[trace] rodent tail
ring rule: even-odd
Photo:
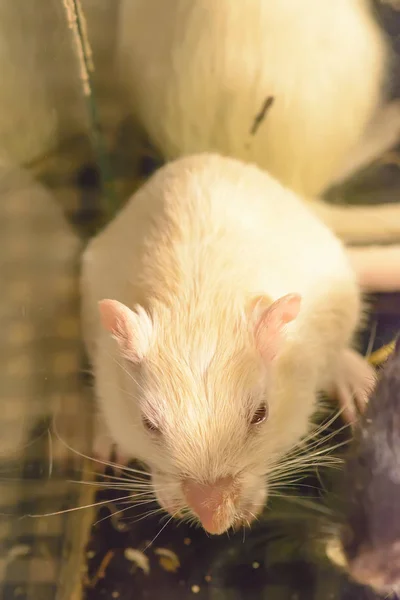
[[[352,265],[356,273],[361,288],[367,292],[389,292],[400,291],[400,244],[390,246],[380,246],[358,247],[348,248],[348,254]]]
[[[311,201],[311,206],[318,215],[335,234],[348,244],[359,244],[400,243],[400,204],[386,204],[367,206],[332,205],[317,200]],[[397,143],[400,137],[400,101],[393,101],[380,110],[370,125],[357,147],[347,161],[345,167],[331,184],[336,186],[358,171],[380,157]]]
[[[310,207],[319,217],[344,243],[364,245],[388,243],[400,243],[400,203],[365,206],[343,205],[331,205],[318,200],[310,202]]]
[[[359,143],[348,158],[343,167],[338,173],[336,177],[330,182],[330,186],[334,186],[339,185],[358,171],[367,166],[372,162],[379,159],[399,142],[400,136],[400,100],[394,100],[381,108],[377,113],[375,117],[367,128]]]

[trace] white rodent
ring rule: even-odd
[[[122,454],[144,461],[150,469],[158,503],[173,515],[194,514],[208,532],[220,534],[231,526],[249,522],[260,511],[268,494],[268,478],[277,474],[282,457],[308,432],[320,390],[337,392],[350,420],[353,416],[352,394],[361,406],[373,383],[373,375],[365,360],[349,347],[360,317],[361,305],[358,285],[341,242],[317,219],[302,200],[262,170],[234,159],[209,154],[181,158],[162,167],[128,202],[112,222],[90,242],[83,256],[81,287],[84,336],[95,374],[95,390],[103,423]]]

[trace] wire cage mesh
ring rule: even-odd
[[[71,598],[75,583],[79,578],[86,512],[62,512],[85,503],[85,489],[78,483],[88,477],[85,460],[76,453],[88,454],[91,440],[91,393],[85,377],[84,357],[80,341],[79,304],[79,256],[86,238],[116,207],[116,198],[111,181],[111,160],[112,86],[104,84],[110,80],[113,33],[119,2],[81,2],[73,0],[26,1],[0,2],[0,52],[1,70],[0,101],[0,208],[2,297],[0,303],[0,318],[2,326],[0,380],[1,429],[0,458],[2,474],[0,488],[0,597],[5,598]],[[95,56],[101,67],[94,72]]]

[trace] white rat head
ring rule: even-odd
[[[216,315],[211,311],[204,311],[194,317],[187,311],[167,309],[160,306],[148,313],[141,307],[131,309],[116,300],[104,300],[99,304],[102,326],[116,339],[116,349],[124,360],[124,388],[127,392],[124,398],[132,414],[132,454],[145,461],[151,470],[155,494],[161,506],[173,515],[196,517],[208,533],[219,534],[231,527],[249,523],[263,507],[267,494],[267,477],[269,469],[280,457],[281,449],[276,447],[275,424],[280,403],[269,403],[269,396],[277,358],[285,341],[286,325],[297,317],[300,307],[300,296],[290,293],[274,302],[262,297],[252,301],[249,313]]]

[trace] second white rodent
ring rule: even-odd
[[[287,186],[307,197],[318,195],[331,183],[357,144],[382,101],[387,62],[387,46],[381,30],[373,18],[369,0],[217,0],[121,0],[118,64],[128,109],[136,115],[166,160],[193,153],[214,151],[258,164]]]
[[[361,405],[374,379],[366,362],[350,348],[361,310],[359,289],[341,242],[311,212],[302,200],[257,167],[216,155],[206,154],[182,158],[161,168],[131,199],[113,221],[89,243],[83,258],[82,288],[84,337],[94,369],[96,394],[103,423],[123,454],[144,461],[150,469],[157,499],[169,513],[195,515],[209,533],[221,533],[231,526],[250,522],[262,507],[268,494],[268,480],[273,472],[275,478],[283,457],[309,430],[319,391],[337,391],[351,419],[353,394]]]

